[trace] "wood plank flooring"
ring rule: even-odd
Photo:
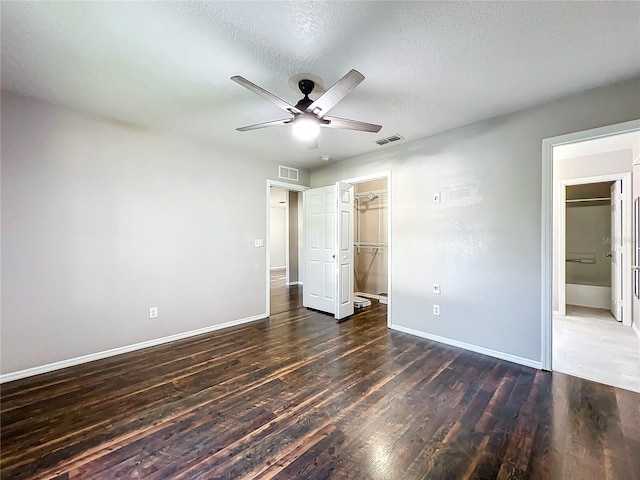
[[[5,384],[1,387],[1,479],[315,479],[338,478],[363,479],[640,479],[640,394],[556,373],[551,374],[389,330],[386,326],[386,306],[377,304],[360,311],[345,323],[338,323],[330,316],[300,308],[264,320]]]
[[[279,269],[270,271],[270,315],[281,313],[299,308],[303,306],[303,299],[302,286],[298,285],[286,285],[286,269]]]

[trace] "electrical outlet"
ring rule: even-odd
[[[440,284],[434,284],[433,287],[433,293],[439,295],[441,293]]]
[[[439,192],[435,192],[433,195],[433,199],[434,203],[440,203],[441,201],[441,193]]]
[[[157,318],[158,316],[158,307],[150,307],[149,310],[149,318],[152,319]]]
[[[440,306],[438,305],[433,305],[433,315],[438,316],[440,315]]]
[[[255,239],[254,241],[254,245],[256,248],[265,246],[264,245],[264,240],[262,239]]]

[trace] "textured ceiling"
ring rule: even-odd
[[[2,2],[2,88],[130,123],[208,138],[259,157],[302,166],[318,166],[322,154],[337,160],[380,149],[373,141],[398,132],[408,141],[589,88],[640,75],[640,2],[279,2]],[[353,67],[365,75],[366,79],[330,112],[334,115],[384,125],[379,134],[323,129],[317,150],[310,151],[293,139],[287,126],[241,133],[235,127],[287,117],[279,109],[228,79],[239,74],[294,104],[302,96],[291,88],[289,78],[306,71],[320,77],[327,88]]]

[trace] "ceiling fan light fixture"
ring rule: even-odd
[[[307,116],[302,116],[297,118],[293,121],[292,128],[293,134],[295,138],[301,141],[308,141],[316,139],[319,135],[320,131],[320,127],[319,122],[315,118]]]

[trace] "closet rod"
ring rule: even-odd
[[[363,247],[382,248],[386,248],[387,244],[386,243],[376,242],[354,242],[354,246],[357,247]]]
[[[370,195],[375,195],[380,197],[383,196],[387,196],[388,192],[386,188],[381,190],[376,190],[360,192],[354,194],[354,198],[370,197],[368,196]]]

